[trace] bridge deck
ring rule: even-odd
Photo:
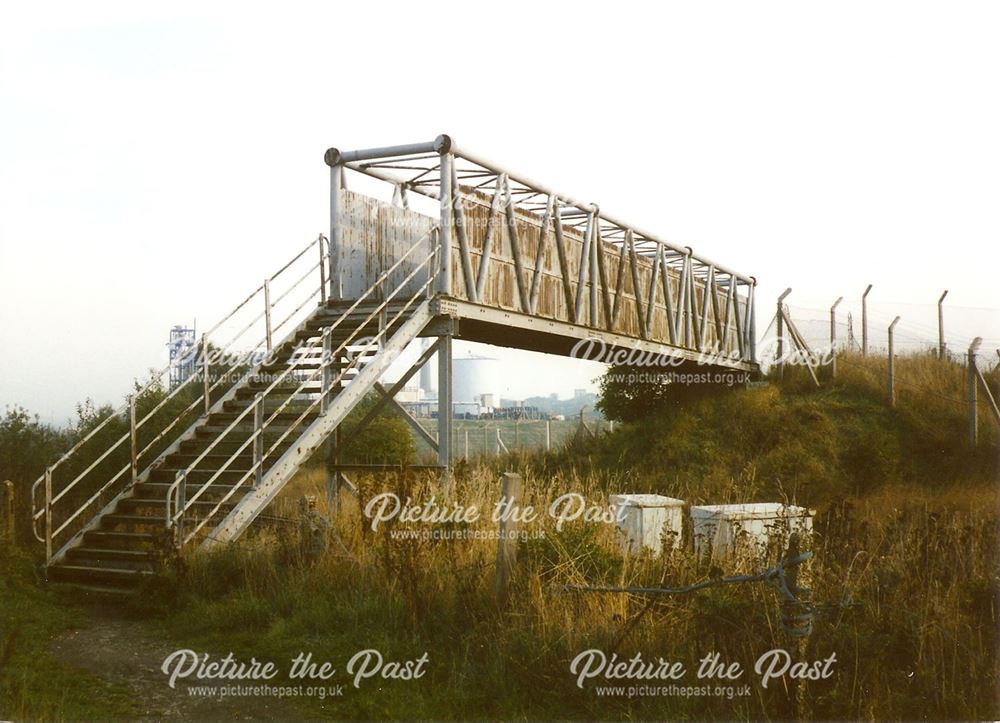
[[[523,313],[505,310],[448,297],[438,297],[435,310],[440,316],[447,316],[458,320],[455,337],[464,340],[576,358],[615,363],[629,358],[640,361],[653,360],[659,356],[671,357],[684,367],[701,364],[747,371],[757,371],[757,363],[734,358],[717,358],[713,355],[620,334]]]

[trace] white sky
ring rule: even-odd
[[[512,3],[486,7],[469,3],[288,3],[255,9],[248,3],[6,3],[0,11],[0,405],[17,403],[61,423],[83,397],[119,402],[133,377],[165,363],[164,344],[171,324],[215,320],[327,224],[328,174],[322,151],[429,140],[445,131],[463,146],[758,278],[761,331],[775,296],[788,285],[796,289],[789,302],[825,309],[840,294],[854,302],[868,282],[876,285],[870,300],[891,316],[894,303],[933,316],[933,304],[944,287],[958,335],[980,334],[1000,345],[997,275],[1000,264],[1000,4],[980,3]],[[570,360],[521,360],[511,367],[520,395],[582,387],[595,371]]]

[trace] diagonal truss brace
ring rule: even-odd
[[[351,429],[347,438],[340,443],[345,447],[353,443],[386,407],[400,415],[419,436],[431,447],[434,452],[438,452],[438,444],[436,439],[420,425],[418,421],[403,407],[395,400],[395,396],[416,373],[421,369],[438,350],[440,345],[440,340],[436,340],[432,345],[427,348],[410,368],[387,390],[379,381],[372,386],[379,393],[380,399],[372,409]]]

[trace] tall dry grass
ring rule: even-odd
[[[501,473],[513,469],[524,477],[525,503],[543,511],[558,495],[575,491],[597,506],[616,492],[657,492],[695,502],[788,501],[817,509],[808,578],[816,606],[813,631],[804,644],[790,641],[781,627],[781,600],[766,584],[750,584],[653,599],[627,593],[567,593],[564,585],[681,586],[722,574],[716,561],[696,558],[686,545],[661,555],[625,556],[612,525],[578,521],[558,530],[546,514],[527,529],[535,534],[521,543],[513,590],[504,606],[494,598],[495,540],[399,538],[400,529],[489,532],[488,514],[476,524],[386,524],[373,532],[355,500],[344,496],[324,553],[313,557],[298,511],[299,498],[312,494],[325,517],[325,475],[317,470],[299,475],[267,513],[270,519],[239,543],[190,560],[145,603],[159,606],[173,634],[203,648],[283,660],[305,650],[342,664],[355,650],[374,647],[391,657],[431,656],[426,678],[415,683],[389,683],[333,701],[304,701],[304,713],[345,717],[661,718],[994,719],[998,717],[998,516],[996,476],[997,434],[990,418],[981,419],[982,443],[975,450],[968,444],[962,367],[926,357],[904,357],[897,362],[898,404],[890,409],[885,396],[883,360],[844,356],[837,380],[817,390],[798,369],[780,383],[690,401],[586,444],[548,454],[520,453],[458,465],[453,499],[488,511],[497,500]],[[779,646],[810,662],[836,654],[835,674],[827,680],[761,687],[752,671],[744,675],[752,693],[746,697],[599,696],[593,686],[578,688],[568,665],[577,654],[593,647],[628,658],[638,653],[685,663],[690,685],[699,659],[713,651],[751,671],[756,657]],[[436,478],[411,472],[356,479],[363,501],[386,489],[419,503],[441,494]]]
[[[711,651],[750,670],[759,654],[776,647],[796,648],[782,632],[780,600],[767,585],[756,584],[652,600],[629,594],[567,593],[563,585],[685,585],[719,573],[681,548],[659,556],[623,556],[612,526],[575,522],[557,531],[548,517],[531,527],[545,534],[522,542],[514,592],[501,608],[492,594],[496,542],[393,539],[402,523],[370,531],[356,502],[345,498],[328,551],[311,561],[294,522],[278,522],[234,548],[193,559],[179,580],[180,610],[168,618],[173,631],[206,645],[280,658],[308,649],[321,658],[343,661],[354,650],[376,646],[386,654],[412,657],[426,651],[432,662],[427,679],[418,684],[390,683],[387,695],[373,697],[363,689],[341,703],[306,703],[318,712],[357,716],[583,718],[651,717],[988,718],[997,717],[997,499],[990,488],[911,491],[887,488],[865,497],[835,501],[818,513],[809,574],[817,607],[814,631],[800,654],[811,661],[838,654],[832,679],[808,683],[797,701],[791,686],[762,688],[748,672],[752,695],[738,698],[655,698],[599,697],[593,688],[578,689],[568,667],[572,658],[587,648],[685,662],[690,683],[698,660]],[[617,475],[537,475],[538,458],[521,458],[527,502],[541,509],[569,489],[600,505],[609,492],[624,491]],[[458,478],[455,499],[487,509],[498,499],[499,481],[493,468],[467,468]],[[439,494],[432,477],[403,473],[390,480],[359,479],[363,496],[387,488],[419,502]],[[298,477],[274,512],[294,521],[299,495],[316,495],[323,513],[325,479],[318,473]]]

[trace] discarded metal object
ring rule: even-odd
[[[566,592],[593,593],[622,593],[651,596],[685,595],[716,587],[748,583],[765,582],[772,586],[784,599],[782,627],[790,637],[803,637],[811,634],[813,617],[815,609],[809,591],[798,586],[794,580],[789,584],[789,571],[811,559],[813,555],[810,550],[786,557],[775,566],[758,573],[706,579],[691,585],[679,587],[613,587],[566,585],[560,588]]]

